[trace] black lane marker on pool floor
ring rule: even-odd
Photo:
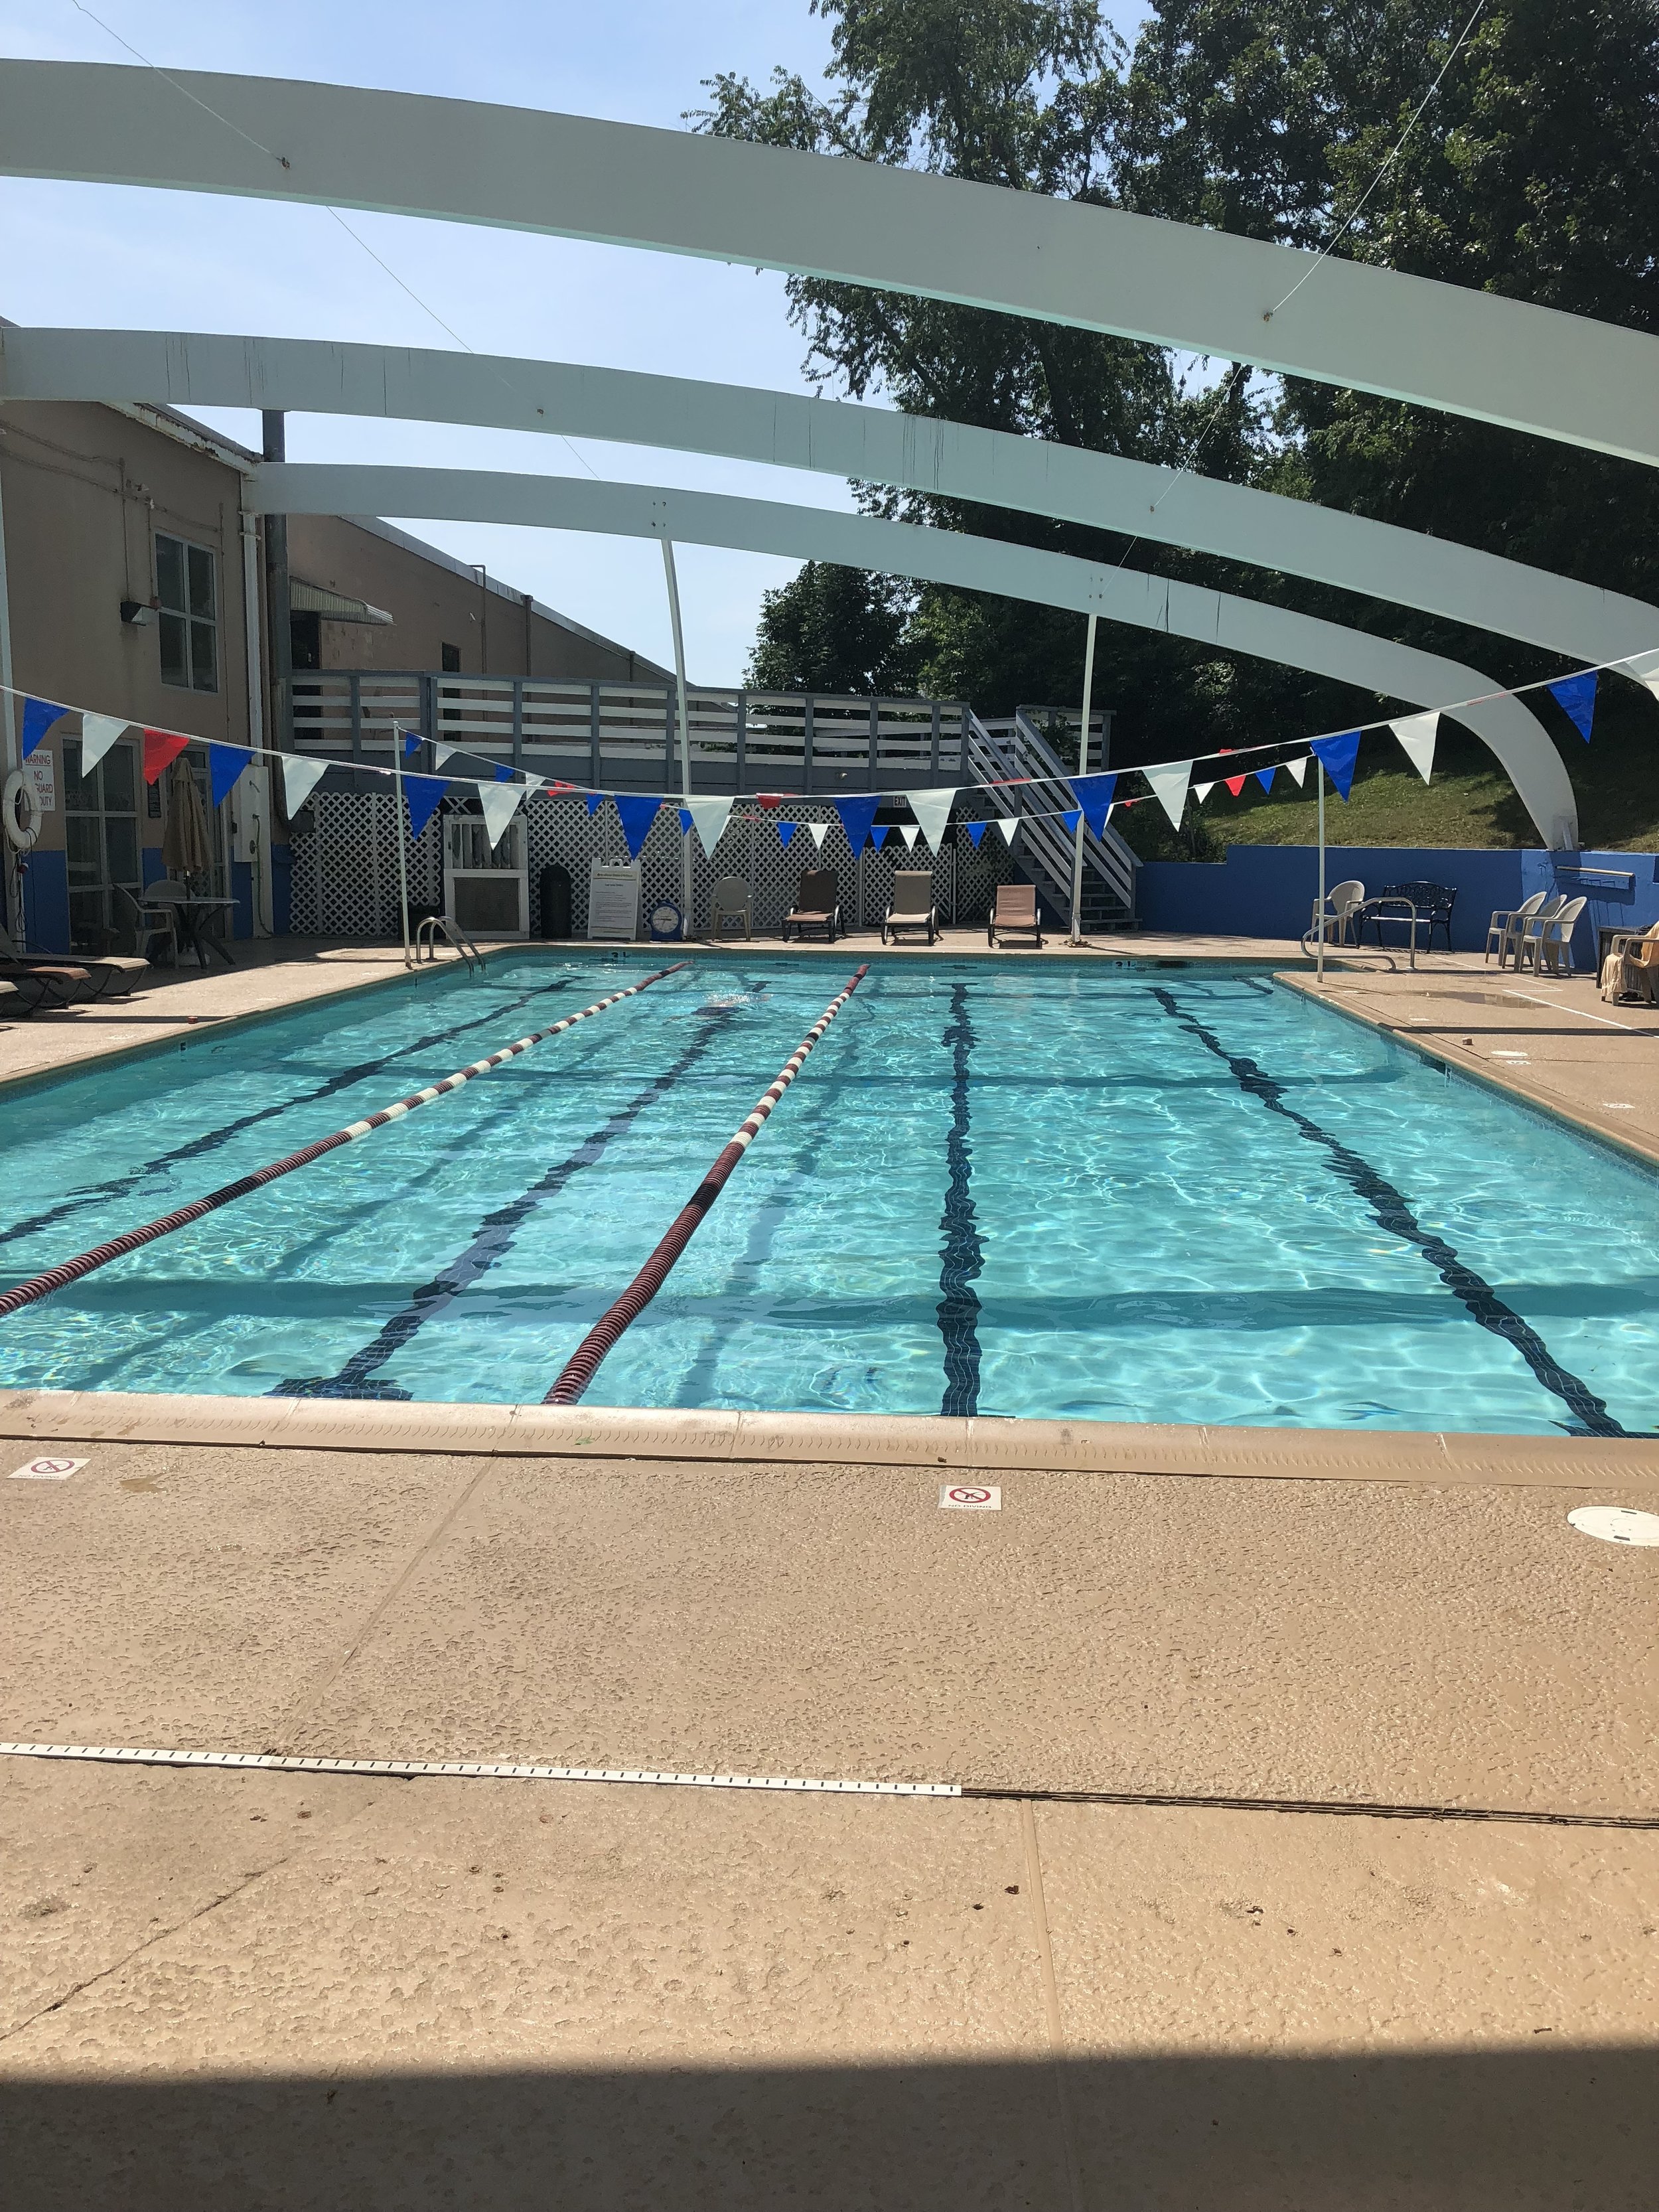
[[[941,1405],[941,1415],[966,1417],[976,1414],[981,1361],[976,1324],[982,1307],[972,1286],[982,1270],[983,1253],[970,1187],[972,1156],[969,1087],[970,1053],[977,1040],[969,1015],[967,986],[958,981],[952,989],[951,1018],[941,1041],[952,1050],[952,1120],[947,1143],[948,1178],[945,1206],[938,1324],[943,1339],[945,1385]]]
[[[1537,1380],[1567,1405],[1589,1435],[1623,1437],[1630,1434],[1580,1378],[1559,1364],[1532,1327],[1503,1302],[1491,1285],[1443,1240],[1422,1230],[1402,1194],[1357,1152],[1285,1101],[1282,1086],[1250,1059],[1230,1054],[1216,1036],[1180,1006],[1170,991],[1156,987],[1152,993],[1171,1018],[1228,1066],[1243,1091],[1292,1123],[1303,1137],[1326,1148],[1330,1157],[1327,1164],[1366,1201],[1382,1228],[1417,1249],[1478,1323],[1513,1346],[1524,1359]]]
[[[469,1247],[428,1284],[332,1377],[288,1378],[265,1395],[273,1397],[411,1400],[413,1393],[391,1382],[375,1379],[374,1372],[408,1344],[422,1328],[471,1286],[510,1250],[520,1225],[544,1200],[557,1194],[580,1170],[598,1164],[611,1144],[625,1133],[645,1109],[665,1095],[726,1030],[732,1009],[717,1007],[702,1010],[705,1024],[668,1070],[648,1084],[571,1153],[514,1201],[485,1217]]]
[[[320,1087],[254,1111],[191,1139],[109,1182],[86,1187],[52,1208],[0,1231],[0,1247],[33,1233],[106,1200],[131,1194],[148,1180],[183,1162],[206,1156],[247,1130],[305,1104],[319,1102],[381,1072],[397,1061],[499,1019],[536,998],[569,989],[573,979],[564,978],[491,1006],[489,1012],[422,1037],[371,1061],[359,1063],[329,1078]]]

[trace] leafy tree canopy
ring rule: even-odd
[[[1659,0],[1488,0],[1468,32],[1473,0],[1158,0],[1131,57],[1091,0],[809,0],[832,28],[824,88],[780,70],[764,90],[732,74],[710,78],[698,126],[715,132],[939,172],[1312,246],[1650,331],[1659,321]],[[1650,477],[1637,466],[1354,392],[1242,373],[1222,382],[1157,348],[940,303],[797,276],[788,298],[818,388],[1024,434],[1200,469],[1401,523],[1644,596],[1659,597]],[[1376,712],[1376,702],[1260,662],[1208,660],[1197,647],[1109,627],[1103,631],[1098,696],[1119,709],[1115,757],[1124,763]],[[905,635],[920,683],[999,710],[1020,702],[1069,703],[1080,684],[1083,624],[1078,617],[928,586],[914,594]],[[1547,672],[1540,655],[1305,582],[1137,544],[1134,565],[1246,591],[1471,658],[1510,681]],[[868,509],[1115,560],[1129,552],[1122,540],[1003,511],[865,486]]]
[[[915,655],[906,644],[908,594],[892,579],[830,564],[808,561],[790,584],[763,594],[757,641],[744,679],[750,688],[784,691],[907,694],[915,686]]]

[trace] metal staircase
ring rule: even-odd
[[[970,714],[967,726],[968,768],[975,782],[1007,784],[993,795],[999,813],[1020,815],[1021,825],[1012,854],[1014,866],[1036,884],[1051,931],[1067,928],[1071,914],[1073,841],[1056,814],[1074,805],[1063,763],[1023,708],[1010,720],[988,723]],[[1085,827],[1083,883],[1079,923],[1085,935],[1132,927],[1134,921],[1136,856],[1109,823],[1103,840]]]

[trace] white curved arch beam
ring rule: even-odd
[[[663,488],[510,473],[380,466],[264,464],[251,473],[243,498],[250,513],[367,514],[477,521],[672,540],[837,563],[1069,609],[1315,672],[1424,708],[1494,690],[1492,680],[1468,665],[1279,607],[1053,552],[960,533],[815,508]],[[1500,762],[1551,849],[1577,845],[1577,808],[1570,782],[1549,736],[1518,699],[1501,697],[1456,710]]]
[[[1334,258],[1289,299],[1316,257],[1261,240],[924,173],[686,133],[480,103],[300,82],[79,63],[0,61],[0,173],[216,192],[418,215],[733,261],[909,293],[1164,343],[1390,397],[1659,465],[1659,338],[1518,301]]]
[[[996,431],[849,403],[593,367],[331,342],[143,331],[0,328],[0,398],[131,401],[395,418],[506,428],[712,454],[890,484],[1119,532],[1327,583],[1563,653],[1594,666],[1659,648],[1659,608],[1436,538],[1265,491]]]

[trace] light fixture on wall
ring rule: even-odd
[[[154,623],[156,604],[155,600],[142,601],[124,599],[119,604],[120,620],[125,626],[134,629],[149,626]]]

